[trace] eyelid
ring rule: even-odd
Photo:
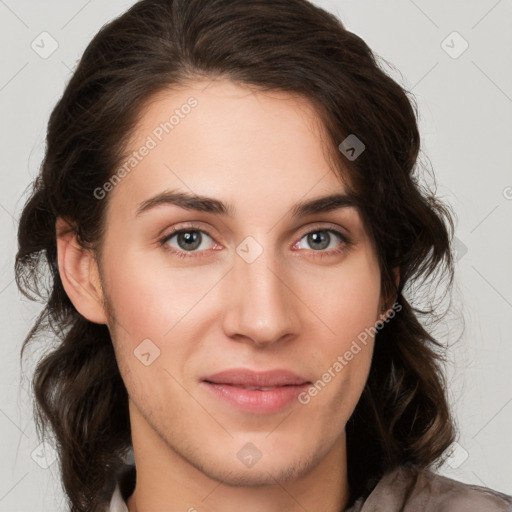
[[[215,244],[219,245],[214,238],[206,229],[199,225],[193,222],[183,224],[183,225],[179,223],[177,227],[173,226],[170,231],[163,235],[159,237],[158,241],[159,245],[164,246],[173,236],[182,232],[193,231],[198,231],[212,239]],[[206,251],[181,251],[183,252],[187,252],[192,255],[195,254],[199,254]],[[167,248],[172,252],[178,251],[176,249],[172,248]]]
[[[331,231],[339,232],[341,236],[345,239],[349,240],[349,233],[346,234],[342,231],[349,231],[339,225],[327,222],[320,222],[318,223],[314,223],[307,226],[307,227],[300,231],[299,239],[308,234],[315,231],[320,231],[327,230],[325,231],[333,230]]]

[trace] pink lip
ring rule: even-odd
[[[298,395],[308,387],[310,382],[294,373],[287,370],[275,370],[263,372],[256,372],[242,368],[227,370],[207,377],[201,381],[215,396],[244,411],[254,413],[270,413],[277,412],[293,401],[297,399]],[[247,387],[263,388],[274,387],[270,390],[252,389],[244,389]]]
[[[306,384],[308,380],[299,376],[291,371],[282,369],[278,369],[262,372],[256,372],[248,369],[240,368],[232,368],[206,377],[201,380],[203,380],[219,384],[228,384],[241,387],[267,387]]]

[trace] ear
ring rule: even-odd
[[[65,290],[69,298],[79,313],[91,322],[102,324],[107,324],[107,317],[103,305],[103,294],[96,260],[93,251],[84,248],[78,243],[74,227],[62,217],[58,217],[56,223],[57,249],[58,270]]]

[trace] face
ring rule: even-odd
[[[329,165],[322,140],[327,139],[310,104],[282,93],[257,93],[223,79],[212,83],[199,82],[158,95],[143,112],[128,149],[138,152],[137,162],[103,200],[108,200],[107,228],[102,255],[102,282],[104,297],[113,315],[109,325],[120,370],[130,398],[130,413],[134,446],[161,463],[177,455],[202,472],[227,483],[254,485],[297,478],[344,445],[344,428],[361,395],[369,370],[373,346],[373,337],[357,338],[380,319],[380,273],[374,248],[356,207],[296,209],[297,204],[346,192],[343,183]],[[248,390],[226,383],[216,385],[205,382],[217,372],[242,368],[258,372],[287,369],[309,385]],[[165,201],[147,201],[163,192],[206,197],[196,210]],[[164,124],[175,111],[172,127]]]

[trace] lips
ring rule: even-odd
[[[309,381],[291,371],[283,369],[278,369],[262,372],[256,372],[248,369],[240,368],[233,368],[206,377],[202,380],[214,384],[222,384],[250,390],[270,390],[286,386],[299,386],[309,383]]]
[[[234,368],[211,375],[202,379],[201,385],[214,399],[246,413],[257,414],[269,414],[276,413],[293,404],[298,404],[297,398],[300,393],[307,389],[311,382],[289,370],[279,369],[263,372],[257,372],[242,368]]]

